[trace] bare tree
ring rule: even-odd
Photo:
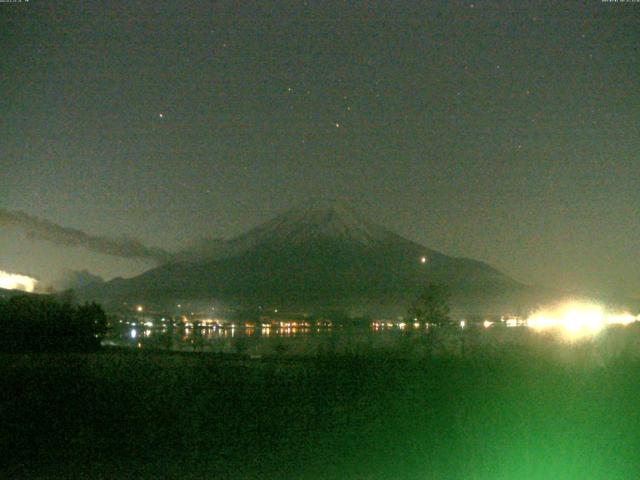
[[[450,310],[449,304],[450,294],[448,287],[441,284],[429,283],[423,289],[411,306],[408,313],[410,318],[414,321],[423,322],[431,326],[442,327],[451,325]]]

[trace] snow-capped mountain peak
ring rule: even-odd
[[[385,229],[365,220],[353,210],[340,203],[328,202],[308,206],[292,208],[279,216],[239,237],[232,242],[247,248],[261,244],[301,244],[310,243],[320,240],[339,240],[366,246],[388,240],[393,234]]]
[[[408,248],[412,250],[419,250],[421,255],[430,255],[435,253],[365,219],[355,211],[341,202],[329,201],[322,201],[303,206],[295,207],[239,236],[226,241],[204,241],[182,252],[177,258],[179,262],[198,262],[202,260],[214,260],[239,256],[262,247],[270,249],[286,249],[290,247],[321,248],[328,245],[341,245],[341,248],[354,247],[367,249],[386,248],[390,245],[394,245],[398,248]]]

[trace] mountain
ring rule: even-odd
[[[104,279],[97,275],[92,274],[86,270],[76,271],[78,270],[69,270],[64,272],[62,276],[53,282],[53,286],[57,292],[72,289],[81,289],[90,286],[104,283]]]
[[[478,306],[478,302],[489,303],[521,291],[523,286],[487,264],[472,259],[451,257],[406,239],[361,217],[351,209],[337,203],[324,203],[308,207],[294,208],[234,239],[204,242],[180,253],[171,261],[131,279],[116,279],[101,285],[94,285],[81,291],[83,297],[105,301],[149,302],[168,305],[178,300],[214,300],[246,305],[267,305],[300,310],[339,309],[351,312],[374,314],[380,311],[404,311],[407,304],[427,281],[450,285],[456,306]]]
[[[18,296],[38,296],[43,295],[39,293],[27,292],[22,290],[14,289],[8,289],[0,288],[0,300],[6,300]]]

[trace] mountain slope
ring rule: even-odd
[[[465,303],[473,299],[493,297],[520,289],[521,285],[485,263],[463,258],[453,258],[405,239],[394,233],[363,219],[349,209],[339,205],[329,204],[305,208],[295,208],[240,236],[225,242],[218,240],[183,252],[173,261],[128,280],[120,279],[83,291],[83,297],[165,303],[172,303],[177,299],[207,300],[216,299],[251,305],[261,304],[303,309],[334,308],[358,310],[383,306],[404,306],[427,281],[449,284],[456,299]]]

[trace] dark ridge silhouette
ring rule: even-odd
[[[450,286],[454,301],[474,303],[477,298],[491,299],[521,291],[523,286],[485,263],[470,259],[451,257],[411,241],[364,219],[347,207],[334,203],[326,205],[295,208],[229,241],[215,240],[208,249],[203,243],[195,249],[183,251],[171,261],[131,279],[120,279],[83,289],[80,293],[84,298],[105,301],[144,301],[170,304],[176,299],[204,300],[212,298],[244,304],[262,304],[305,309],[336,308],[365,313],[387,308],[405,311],[406,305],[428,281]]]

